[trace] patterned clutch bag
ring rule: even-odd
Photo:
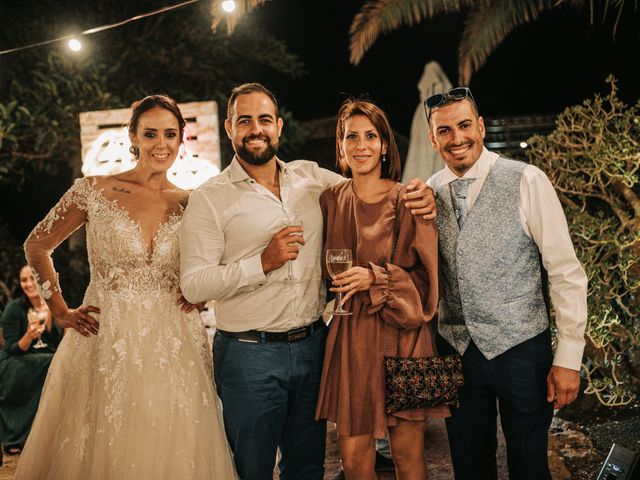
[[[459,401],[459,391],[464,383],[461,355],[455,354],[443,356],[401,358],[384,355],[385,382],[385,410],[387,415],[400,411],[409,409],[457,405]],[[394,225],[394,238],[390,258],[394,259],[399,229],[398,222],[400,199],[399,194],[396,203],[396,219]],[[384,335],[384,352],[386,353],[387,340],[385,324]]]
[[[464,383],[461,358],[458,354],[452,355],[419,358],[403,358],[384,356],[385,378],[385,409],[387,414],[409,409],[457,405],[459,400],[459,391]]]

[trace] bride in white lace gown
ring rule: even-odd
[[[166,172],[176,158],[185,122],[175,103],[169,97],[153,96],[141,100],[134,108],[130,126],[133,152],[139,159],[135,169],[114,176],[79,179],[30,235],[24,247],[42,292],[56,318],[68,330],[51,364],[39,408],[16,472],[16,480],[225,480],[237,478],[223,428],[220,403],[212,382],[212,361],[205,330],[196,309],[179,296],[178,228],[187,194],[166,181]],[[51,258],[51,251],[83,224],[85,228],[91,278],[81,309],[69,309],[62,296]]]

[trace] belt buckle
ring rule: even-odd
[[[287,342],[292,342],[303,339],[307,337],[307,327],[300,327],[300,328],[292,330],[290,330],[287,334]]]

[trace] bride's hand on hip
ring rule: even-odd
[[[89,305],[90,306],[81,307],[74,309],[70,309],[61,315],[57,315],[55,318],[61,328],[71,328],[77,331],[81,334],[86,337],[90,336],[91,334],[95,335],[98,333],[99,323],[90,313],[100,313],[100,309],[97,307]]]
[[[346,303],[357,291],[368,291],[375,278],[372,270],[367,268],[359,267],[353,267],[335,277],[332,283],[334,287],[330,288],[330,291],[343,293],[342,300],[342,304]]]

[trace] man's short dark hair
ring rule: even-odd
[[[253,82],[251,83],[246,83],[236,87],[232,90],[228,100],[227,109],[227,119],[232,119],[234,104],[238,96],[253,93],[263,93],[271,100],[275,107],[276,119],[279,115],[278,110],[278,103],[273,93],[261,84]]]
[[[425,99],[424,104],[429,129],[431,129],[430,121],[433,112],[440,108],[460,101],[467,100],[471,103],[472,109],[477,118],[480,116],[478,108],[474,97],[469,87],[455,87],[447,91],[435,94]],[[433,103],[435,100],[435,106]]]

